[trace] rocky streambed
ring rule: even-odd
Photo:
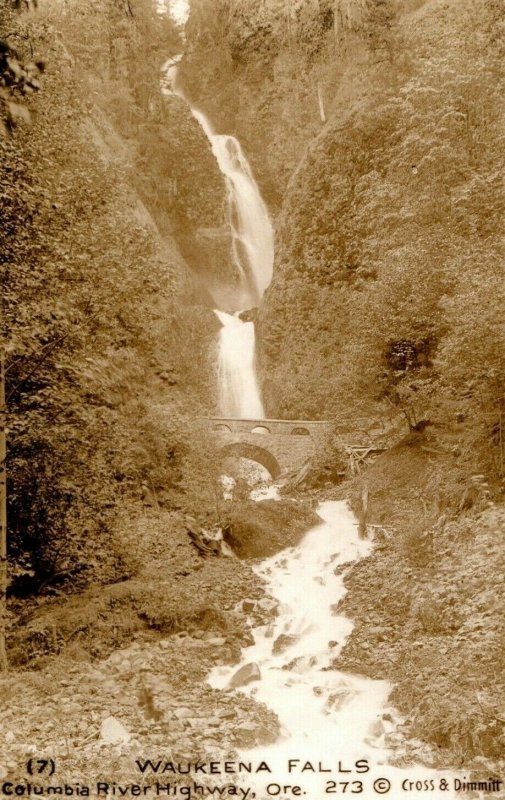
[[[84,782],[96,779],[137,782],[140,778],[135,762],[140,755],[186,761],[215,758],[222,761],[240,748],[275,740],[279,730],[276,715],[254,699],[232,690],[221,691],[208,686],[207,675],[216,665],[237,663],[243,646],[252,643],[251,627],[269,623],[273,604],[265,594],[264,584],[247,563],[234,557],[203,557],[191,542],[182,519],[153,514],[145,518],[140,531],[143,559],[141,572],[131,580],[40,605],[27,620],[10,655],[25,658],[24,665],[0,677],[1,728],[0,733],[0,778],[10,780],[26,777],[26,761],[32,756],[55,759],[59,779]]]
[[[136,761],[140,757],[186,762],[217,760],[221,762],[232,757],[237,748],[245,748],[276,740],[279,730],[276,715],[262,704],[241,693],[213,689],[206,683],[206,675],[212,667],[234,657],[237,641],[219,631],[179,631],[158,641],[143,636],[99,662],[86,664],[58,659],[39,672],[20,673],[10,680],[10,688],[2,679],[2,731],[0,735],[0,778],[13,780],[26,776],[25,764],[30,757],[55,759],[59,780],[89,783],[90,779],[138,783],[141,777]],[[264,622],[265,616],[259,604],[250,599],[245,604],[251,621]],[[254,618],[250,616],[254,604]]]

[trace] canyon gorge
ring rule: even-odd
[[[87,763],[132,781],[132,753],[164,746],[187,758],[250,752],[285,761],[286,730],[316,758],[317,730],[351,762],[364,754],[397,776],[414,763],[421,782],[463,767],[471,775],[499,776],[503,763],[503,589],[505,354],[503,259],[503,115],[505,15],[499,0],[159,0],[76,0],[74,5],[44,0],[24,10],[1,0],[2,226],[8,450],[8,615],[2,615],[10,675],[0,677],[5,713],[0,777],[14,774],[42,733],[72,779],[84,780]],[[326,421],[324,441],[304,470],[285,476],[283,488],[252,488],[247,469],[222,489],[223,455],[207,421],[227,419]],[[103,724],[111,715],[125,721],[124,746],[104,756]],[[230,695],[228,684],[239,667],[258,663],[264,679]],[[292,729],[301,697],[308,711],[310,735]],[[378,456],[355,469],[348,450],[358,446]],[[217,531],[236,556],[209,555]],[[357,738],[342,742],[337,731],[354,727]],[[65,744],[51,718],[64,720]]]

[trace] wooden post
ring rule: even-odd
[[[365,481],[362,485],[361,496],[361,510],[358,517],[359,523],[358,529],[360,537],[367,538],[368,532],[367,520],[368,518],[368,485]]]
[[[368,488],[368,484],[365,482],[362,487],[362,507],[363,513],[366,519],[368,512],[368,496],[369,492]]]
[[[3,349],[0,354],[0,670],[6,671],[8,667],[6,648],[7,598],[7,584],[8,580],[7,563],[7,496],[6,473],[6,414],[5,391],[5,355]]]
[[[317,84],[317,90],[319,109],[320,117],[322,124],[326,123],[326,116],[324,106],[324,101],[322,89],[320,81]]]
[[[499,415],[499,437],[500,459],[500,474],[503,479],[504,476],[504,448],[503,425],[503,417],[501,404],[500,404]],[[501,403],[502,397],[499,402]]]

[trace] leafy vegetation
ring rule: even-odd
[[[212,402],[213,390],[205,333],[211,314],[183,304],[192,302],[186,270],[171,240],[163,240],[129,176],[133,164],[137,170],[141,118],[158,89],[158,72],[142,60],[129,68],[129,92],[120,109],[138,121],[125,139],[118,132],[119,109],[105,120],[94,96],[98,85],[87,69],[87,58],[97,72],[103,65],[98,57],[114,60],[97,35],[100,19],[87,27],[81,50],[74,57],[78,25],[92,17],[92,5],[81,4],[73,15],[57,7],[34,15],[14,15],[3,2],[5,33],[17,32],[29,51],[42,52],[48,63],[42,92],[28,103],[32,125],[25,114],[13,134],[0,140],[3,218],[0,232],[4,291],[4,342],[7,354],[9,522],[12,592],[49,591],[71,578],[74,589],[93,579],[112,580],[125,576],[125,561],[112,542],[119,507],[130,507],[132,515],[140,513],[147,497],[160,507],[193,509],[197,498],[215,502],[210,470],[211,446],[192,419]],[[107,8],[113,18],[104,31],[111,35],[118,21],[116,48],[132,48],[144,25],[158,24],[149,3],[132,4],[133,18],[111,2]],[[105,69],[100,78],[103,97],[111,97],[116,84]],[[145,185],[152,187],[155,170],[151,162],[141,175]],[[22,52],[16,62],[9,56],[9,70],[21,70]]]
[[[16,128],[20,122],[30,123],[30,114],[22,99],[34,93],[40,89],[40,74],[44,71],[45,65],[42,60],[23,62],[14,48],[7,42],[0,39],[0,135],[5,136]]]
[[[349,590],[341,609],[358,623],[337,668],[356,670],[378,678],[386,673],[395,685],[391,699],[406,716],[404,731],[415,739],[429,741],[437,745],[437,763],[444,768],[451,758],[466,769],[497,765],[503,754],[504,729],[501,711],[503,692],[502,652],[505,640],[503,582],[499,579],[504,557],[503,540],[504,506],[490,502],[489,487],[482,481],[463,480],[460,486],[449,483],[448,476],[454,475],[455,455],[436,453],[436,439],[427,431],[412,435],[379,458],[364,475],[356,478],[348,489],[354,507],[359,508],[364,484],[368,493],[368,520],[378,525],[377,545],[370,557],[355,565],[346,579]],[[389,527],[381,534],[381,523]]]
[[[411,430],[429,424],[452,429],[459,425],[461,447],[474,458],[467,468],[503,479],[503,444],[500,421],[505,394],[503,353],[505,332],[501,311],[503,244],[500,223],[505,207],[502,173],[500,99],[504,83],[502,40],[495,33],[504,24],[503,9],[494,4],[468,5],[397,21],[398,33],[391,43],[390,80],[385,76],[383,63],[370,67],[368,96],[344,115],[329,122],[308,151],[289,188],[279,227],[278,269],[261,318],[266,393],[272,412],[295,417],[311,413],[348,422],[363,414],[376,421],[401,414]],[[433,30],[443,14],[444,24],[433,41]],[[399,53],[406,50],[410,56],[401,63]]]

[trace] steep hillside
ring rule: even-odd
[[[374,526],[376,545],[371,556],[353,567],[345,579],[349,592],[340,609],[357,624],[336,666],[341,669],[390,679],[394,686],[391,699],[406,719],[397,733],[397,742],[408,757],[444,766],[449,762],[469,768],[500,770],[505,730],[501,712],[504,688],[503,653],[505,638],[503,607],[505,600],[503,580],[505,512],[504,504],[491,501],[489,490],[478,480],[456,485],[455,454],[441,452],[433,435],[412,434],[380,457],[362,474],[340,489],[363,520],[363,499],[366,495],[366,522]],[[430,751],[424,741],[436,746]]]
[[[7,354],[9,517],[12,592],[55,591],[55,586],[70,581],[75,590],[93,577],[111,581],[128,573],[117,536],[133,525],[145,502],[170,509],[194,510],[197,498],[205,497],[210,448],[194,418],[214,408],[213,356],[217,326],[211,311],[195,304],[204,294],[181,255],[175,237],[196,217],[216,225],[221,220],[207,209],[223,206],[224,191],[203,132],[177,99],[178,106],[162,107],[158,84],[159,48],[179,45],[167,21],[155,19],[149,3],[138,1],[132,18],[111,4],[80,3],[71,11],[52,3],[32,14],[14,13],[9,2],[2,3],[2,28],[12,49],[8,76],[33,57],[46,62],[38,90],[23,94],[16,83],[2,111],[20,110],[0,144],[3,199],[1,237],[4,296],[4,332]],[[187,147],[191,164],[177,183],[168,163],[165,174],[158,171],[160,151],[153,148],[154,137],[177,134],[180,151]],[[172,181],[179,187],[178,218],[164,200]],[[146,40],[153,44],[149,64],[137,56]],[[114,36],[114,47],[109,49],[107,36]]]
[[[499,273],[504,248],[500,225],[505,199],[501,180],[503,124],[499,98],[503,81],[502,40],[495,35],[503,17],[499,6],[429,3],[413,15],[398,16],[388,50],[389,58],[378,75],[370,66],[368,94],[329,122],[308,149],[290,183],[279,222],[275,278],[261,313],[262,361],[267,399],[274,413],[293,415],[322,414],[344,423],[360,415],[375,419],[402,415],[410,427],[429,422],[449,426],[458,419],[470,437],[478,427],[488,469],[497,469],[500,457],[494,436],[503,389],[503,322],[490,298],[502,295]]]

